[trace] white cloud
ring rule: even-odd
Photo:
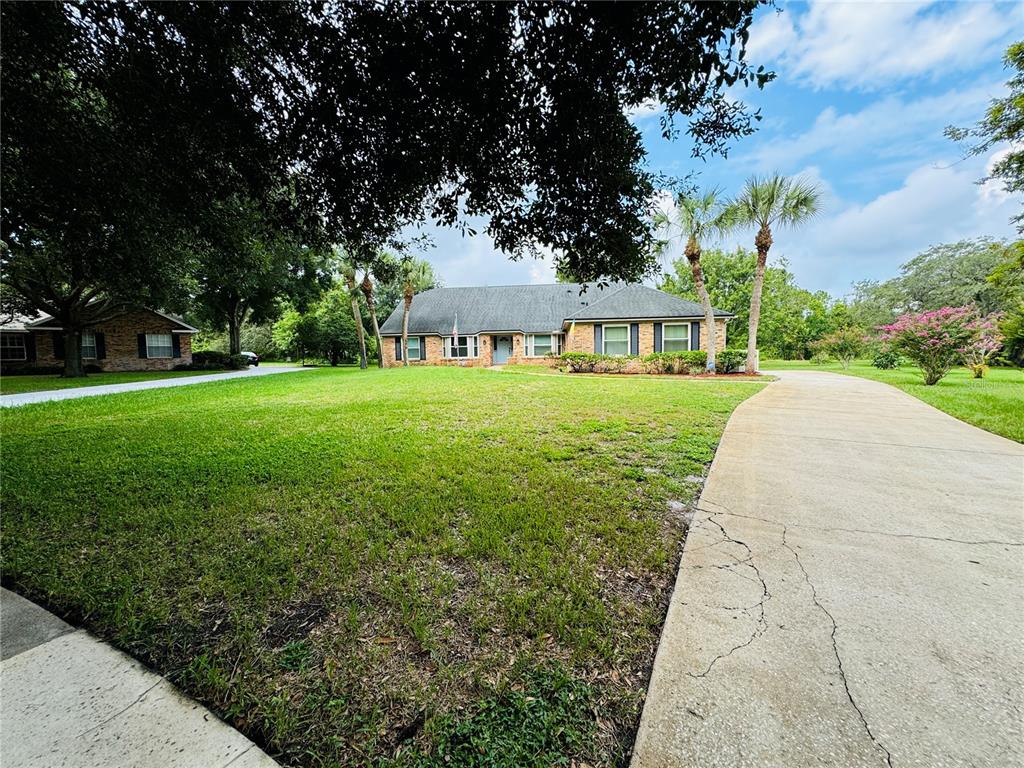
[[[775,233],[772,257],[786,256],[801,285],[814,290],[825,289],[837,296],[847,293],[853,281],[867,278],[884,279],[896,274],[900,265],[931,245],[979,236],[1012,237],[1015,233],[1008,219],[1020,210],[1020,200],[1006,195],[993,195],[986,185],[977,184],[990,157],[956,163],[948,160],[920,166],[906,176],[899,187],[886,192],[863,204],[845,204],[831,193],[826,194],[825,214],[802,229]],[[749,248],[752,235],[730,239]]]
[[[769,12],[757,19],[750,33],[749,60],[755,63],[777,62],[785,72],[818,88],[835,85],[855,89],[870,89],[911,78],[944,76],[955,70],[970,70],[997,53],[1015,25],[1024,21],[1024,5],[1016,3],[993,4],[971,3],[868,3],[812,2],[809,7],[787,4],[782,13]]]
[[[886,96],[857,111],[843,113],[832,106],[825,108],[805,131],[795,135],[762,143],[751,155],[752,163],[761,171],[792,167],[822,153],[828,153],[829,160],[854,155],[869,154],[872,163],[919,161],[923,150],[937,140],[945,142],[941,132],[946,125],[972,122],[981,114],[992,98],[1003,95],[1006,87],[1001,83],[986,83],[907,101],[896,95]]]

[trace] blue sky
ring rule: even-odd
[[[857,3],[779,3],[779,9],[761,9],[751,31],[748,59],[775,71],[779,77],[763,90],[736,90],[731,95],[762,111],[758,133],[734,143],[726,159],[694,160],[685,136],[672,143],[661,139],[658,105],[645,105],[631,116],[643,135],[650,169],[680,175],[696,171],[698,184],[734,193],[749,175],[776,171],[813,180],[824,191],[824,210],[815,222],[798,230],[776,234],[771,260],[785,256],[800,285],[842,297],[855,279],[885,279],[897,273],[899,265],[932,244],[983,235],[1007,238],[1015,233],[1007,220],[1021,209],[1021,199],[1008,196],[997,184],[977,185],[993,155],[963,160],[958,147],[942,135],[946,124],[969,125],[978,120],[992,98],[1005,95],[1007,74],[1000,59],[1009,43],[1024,36],[1024,3]],[[425,254],[448,285],[481,285],[554,281],[550,261],[510,262],[484,235],[464,239],[458,232],[429,227],[436,247]],[[740,234],[721,245],[751,244],[753,234]]]

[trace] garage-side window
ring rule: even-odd
[[[0,360],[19,361],[27,360],[25,340],[24,334],[2,334],[0,337]]]
[[[171,333],[165,334],[146,334],[146,346],[148,358],[171,358],[173,355],[173,347]]]

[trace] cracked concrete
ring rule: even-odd
[[[772,766],[1000,766],[1024,764],[1024,549],[1024,446],[968,426],[884,384],[835,374],[791,371],[737,409],[725,432],[691,525],[634,749],[633,768]]]

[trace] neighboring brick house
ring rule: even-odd
[[[621,355],[644,355],[658,351],[679,351],[705,348],[708,340],[701,305],[640,284],[615,283],[604,287],[589,283],[581,294],[581,284],[566,284],[459,288],[436,288],[416,295],[410,309],[408,358],[411,364],[490,366],[495,364],[552,361],[550,356],[569,351]],[[381,326],[385,366],[402,365],[401,337],[403,306],[399,305]],[[726,322],[734,315],[715,309],[716,349],[725,348]]]
[[[178,365],[192,363],[191,336],[199,331],[180,318],[158,311],[140,308],[126,310],[121,314],[82,332],[83,364],[96,366],[105,371],[169,370]],[[0,327],[0,363],[4,369],[32,366],[61,366],[64,358],[64,340],[60,326],[49,315],[36,319],[16,318]]]

